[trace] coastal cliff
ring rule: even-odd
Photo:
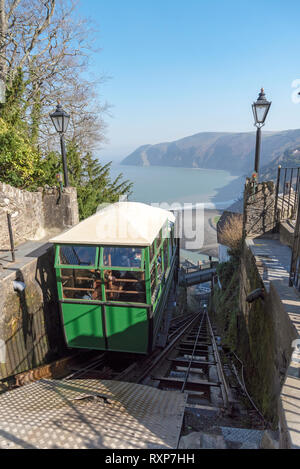
[[[255,147],[255,132],[241,133],[203,132],[172,142],[164,143],[153,145],[143,145],[137,149],[122,161],[122,165],[153,166],[168,166],[198,168],[215,169],[221,169],[241,174],[252,170]],[[264,132],[262,143],[262,149],[261,162],[262,166],[267,165],[274,160],[279,158],[285,151],[293,149],[300,145],[300,130],[288,130],[280,132]]]

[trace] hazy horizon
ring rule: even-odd
[[[110,114],[106,118],[108,143],[104,145],[101,151],[103,158],[122,158],[141,145],[172,141],[201,132],[210,131],[244,132],[253,131],[252,103],[257,99],[261,87],[265,87],[266,97],[273,103],[264,130],[297,129],[300,125],[300,113],[299,100],[295,99],[300,88],[300,73],[297,56],[300,4],[295,0],[282,1],[234,0],[190,0],[186,2],[171,0],[144,2],[133,0],[126,2],[119,0],[86,0],[81,2],[81,8],[84,15],[96,20],[99,31],[96,35],[95,50],[91,54],[89,73],[96,77],[107,76],[112,77],[100,85],[100,99],[111,104]]]
[[[112,161],[117,164],[119,163],[137,149],[142,146],[147,145],[155,145],[159,144],[170,143],[174,140],[165,140],[154,143],[145,142],[140,145],[136,146],[132,145],[126,148],[122,149],[116,150],[116,148],[109,148],[109,143],[108,146],[95,152],[98,158],[105,162]],[[222,133],[227,134],[250,133],[254,133],[257,131],[255,130],[235,132],[231,131],[202,131],[194,133],[196,134],[187,135],[178,138],[174,141],[180,140],[195,135],[203,133]],[[278,130],[263,130],[264,135],[271,134],[288,131],[295,130],[300,130],[300,127],[293,128]]]

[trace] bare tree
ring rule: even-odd
[[[71,138],[75,138],[80,146],[87,150],[91,150],[103,140],[105,127],[103,116],[108,106],[99,102],[99,96],[95,91],[103,79],[103,76],[97,81],[83,78],[83,73],[87,71],[89,54],[93,47],[93,31],[88,20],[79,18],[76,10],[77,2],[73,0],[0,0],[0,78],[4,79],[8,85],[11,85],[18,71],[22,70],[26,87],[23,110],[24,118],[30,122],[34,113],[38,112],[39,130],[39,143],[46,148],[51,148],[53,135],[48,116],[59,98],[64,106],[72,114],[72,119],[69,132]]]

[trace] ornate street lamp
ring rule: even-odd
[[[58,103],[57,107],[54,113],[50,114],[51,119],[56,131],[60,134],[61,150],[62,154],[63,168],[64,175],[65,187],[69,186],[68,174],[67,165],[65,145],[64,135],[67,130],[69,123],[70,119],[70,115],[65,112],[59,102]]]
[[[257,175],[259,171],[260,154],[261,144],[261,128],[265,125],[265,121],[270,109],[272,102],[267,101],[263,87],[256,102],[254,102],[252,106],[254,118],[255,123],[254,124],[257,128],[256,142],[255,165],[254,171]]]

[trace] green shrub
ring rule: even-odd
[[[13,186],[23,189],[33,190],[37,188],[44,175],[41,166],[40,158],[38,154],[24,134],[15,127],[7,123],[0,117],[0,180]]]

